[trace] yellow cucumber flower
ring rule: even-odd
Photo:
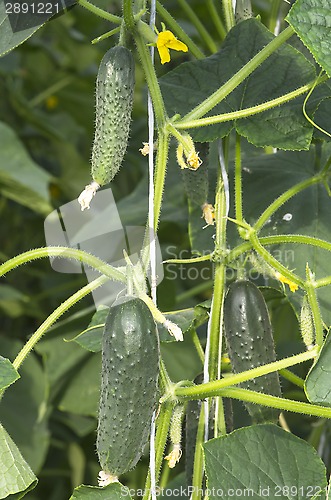
[[[297,289],[298,291],[298,285],[287,278],[278,272],[276,272],[276,278],[281,282],[288,285],[290,289],[290,291],[294,293]]]
[[[161,60],[161,64],[164,64],[170,61],[170,54],[169,49],[186,52],[188,51],[188,47],[182,42],[177,39],[171,31],[165,30],[158,34],[156,43],[159,54]]]

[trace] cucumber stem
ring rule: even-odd
[[[166,445],[172,414],[173,404],[165,403],[161,405],[160,412],[157,418],[157,427],[155,441],[156,458],[155,459],[155,476],[156,484],[160,476],[160,472],[162,464],[164,451]],[[152,495],[151,488],[151,481],[150,472],[149,470],[146,480],[145,484],[143,500],[150,500]]]
[[[117,24],[121,24],[122,20],[122,18],[121,17],[110,13],[96,6],[87,0],[77,0],[77,4],[85,8],[97,16],[109,21]]]
[[[193,399],[202,399],[206,397],[209,397],[217,391],[230,386],[234,385],[286,368],[296,365],[308,360],[316,358],[320,349],[316,346],[311,350],[261,366],[236,374],[228,375],[221,379],[208,382],[208,383],[187,387],[181,387],[177,386],[175,389],[175,394],[178,398]]]
[[[194,120],[202,117],[223,100],[237,87],[258,67],[274,52],[294,34],[293,28],[289,26],[262,49],[234,75],[224,84],[217,90],[185,116],[183,117],[183,121]]]

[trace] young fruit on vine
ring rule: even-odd
[[[233,371],[237,373],[276,361],[272,330],[267,307],[262,294],[255,284],[247,280],[239,280],[230,285],[224,302],[224,322],[226,341]],[[278,374],[274,372],[242,383],[243,388],[280,397],[281,391]],[[279,410],[260,406],[250,403],[244,404],[255,422],[278,421]]]
[[[124,300],[111,308],[105,324],[102,343],[102,363],[101,388],[96,446],[100,464],[105,474],[115,480],[120,475],[133,468],[141,457],[145,446],[148,441],[152,416],[157,404],[158,394],[159,352],[159,342],[155,323],[152,315],[148,307],[141,299],[126,296]]]

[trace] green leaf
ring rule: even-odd
[[[70,381],[60,401],[58,406],[60,410],[82,415],[95,417],[97,414],[99,400],[100,384],[101,362],[101,356],[98,354],[90,354],[85,358],[84,362],[77,368]]]
[[[2,195],[11,199],[39,213],[46,215],[52,210],[49,199],[48,186],[52,178],[48,173],[31,160],[24,147],[10,127],[0,122],[0,191]]]
[[[1,56],[9,52],[24,42],[29,38],[40,28],[45,24],[45,22],[37,26],[29,27],[27,29],[14,31],[13,30],[6,11],[6,2],[2,1],[0,4],[0,56]],[[59,7],[59,11],[60,13],[63,9]],[[22,13],[21,16],[26,16],[26,14]]]
[[[228,34],[221,49],[218,53],[204,59],[183,64],[160,79],[161,88],[169,115],[177,113],[184,115],[219,88],[275,37],[256,19],[249,19],[238,24]],[[314,67],[304,56],[289,45],[285,44],[277,50],[222,102],[209,112],[207,116],[235,111],[257,105],[281,96],[315,79]],[[250,142],[260,147],[267,145],[284,149],[297,150],[308,149],[312,135],[312,128],[302,114],[303,96],[281,106],[250,117],[232,122],[226,122],[197,129],[192,129],[191,133],[195,141],[210,141],[228,134],[233,127]]]
[[[0,284],[0,307],[9,317],[15,318],[21,316],[24,312],[24,305],[29,301],[28,297],[18,290],[10,285],[6,284]]]
[[[330,57],[331,49],[331,13],[329,0],[297,0],[291,9],[286,19],[296,32],[311,52],[316,60],[326,72],[331,77],[331,61]]]
[[[305,383],[305,390],[307,397],[310,402],[324,406],[331,407],[331,330],[327,336],[315,364],[311,368],[307,376]]]
[[[16,445],[0,423],[0,468],[1,472],[0,479],[0,498],[2,499],[14,494],[21,492],[16,498],[22,498],[30,489],[35,487],[38,480],[22,456]]]
[[[0,4],[0,56],[5,54],[9,52],[29,38],[32,34],[40,28],[40,26],[34,27],[21,31],[13,32],[10,22],[6,13],[6,2],[2,1]]]
[[[1,401],[0,410],[0,420],[20,450],[24,458],[36,474],[39,471],[46,457],[49,444],[48,417],[46,400],[47,394],[45,374],[35,354],[31,353],[25,361],[20,370],[21,377],[13,386],[6,390]],[[9,359],[13,359],[24,345],[20,341],[0,337],[0,352]]]
[[[271,498],[303,500],[320,491],[320,500],[325,499],[326,475],[326,470],[322,461],[318,456],[314,448],[304,441],[274,425],[266,424],[252,426],[240,429],[224,437],[211,440],[204,445],[207,480],[207,485],[211,493],[209,499],[221,497],[225,500],[242,497],[259,498]]]
[[[85,350],[81,349],[76,343],[65,343],[63,340],[63,335],[69,333],[71,330],[69,322],[68,329],[66,332],[61,331],[56,335],[53,333],[51,337],[44,339],[36,345],[36,351],[42,356],[46,374],[51,391],[53,397],[57,396],[63,385],[67,388],[68,380],[71,380],[71,373],[76,371],[78,366],[80,366],[88,356]],[[60,358],[61,363],[58,362]]]
[[[16,369],[13,366],[9,359],[0,356],[0,390],[2,390],[8,387],[12,384],[18,379],[20,378],[20,376]]]
[[[129,489],[121,484],[119,483],[114,483],[106,487],[102,487],[88,486],[82,485],[76,488],[73,493],[69,500],[122,500],[126,499],[130,500],[132,498],[129,493]]]
[[[109,312],[109,307],[101,305],[93,316],[87,328],[82,332],[73,338],[69,340],[70,342],[75,341],[82,347],[87,350],[93,352],[97,352],[101,351],[102,334],[105,322]]]
[[[208,320],[208,312],[210,308],[210,301],[206,301],[200,304],[199,304],[193,308],[184,309],[176,311],[165,313],[165,317],[172,322],[179,326],[184,334],[188,332],[192,328],[196,328],[204,323]],[[173,336],[171,336],[166,328],[162,325],[158,323],[158,330],[161,342],[176,342]]]

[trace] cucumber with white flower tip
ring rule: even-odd
[[[96,447],[100,464],[104,472],[116,478],[134,467],[142,455],[144,448],[148,441],[152,416],[157,405],[159,362],[159,344],[156,326],[152,315],[148,307],[140,298],[126,297],[111,308],[105,324],[102,342],[102,363],[101,386]]]
[[[234,374],[241,372],[276,361],[272,329],[266,304],[263,295],[256,285],[247,280],[239,280],[230,284],[224,303],[224,328],[229,356]],[[277,371],[242,383],[241,387],[263,393],[281,397],[281,391]],[[278,410],[250,403],[244,404],[255,422],[277,421],[279,414]]]
[[[110,182],[119,170],[126,150],[129,137],[135,77],[134,72],[134,59],[130,51],[122,46],[117,46],[108,50],[101,61],[98,72],[96,84],[96,112],[95,135],[92,152],[92,179],[101,186]]]

